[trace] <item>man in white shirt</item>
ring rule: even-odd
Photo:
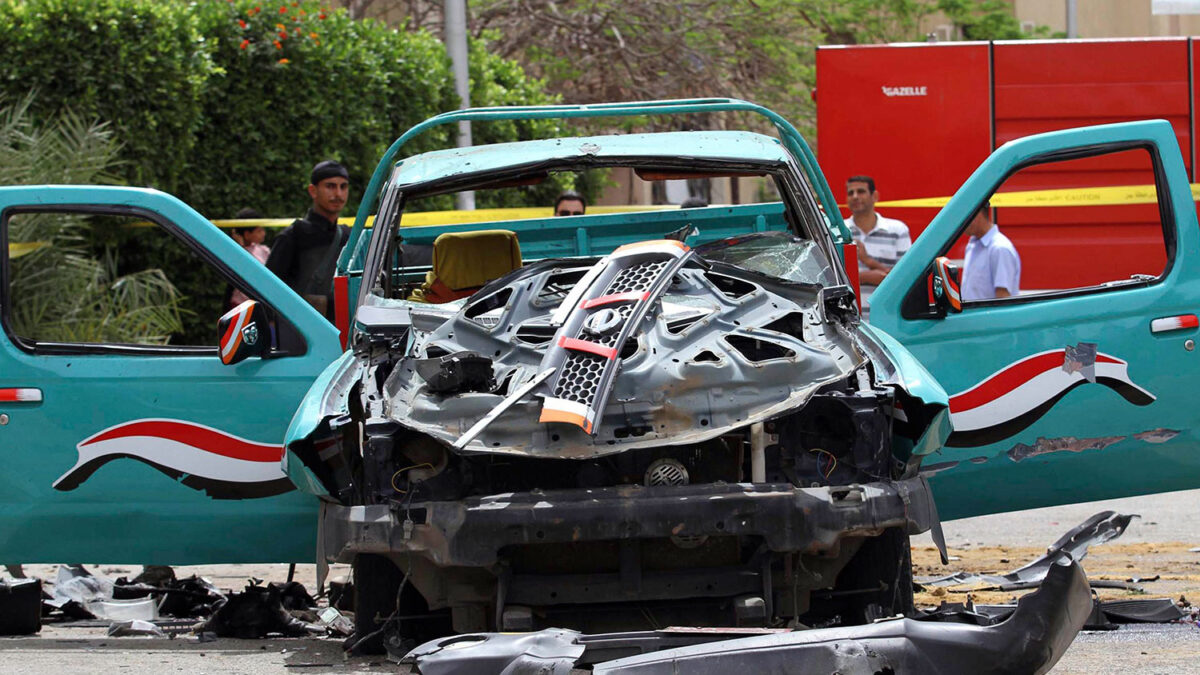
[[[962,300],[967,301],[1009,297],[1018,294],[1021,269],[1020,257],[1010,239],[999,231],[998,227],[991,220],[990,203],[986,202],[973,216],[965,231],[970,237],[967,245],[961,284]]]
[[[859,273],[864,313],[868,310],[868,299],[890,270],[911,247],[910,231],[902,221],[881,216],[875,210],[875,203],[880,199],[874,180],[871,176],[857,175],[847,179],[847,203],[852,215],[844,220],[858,246]]]

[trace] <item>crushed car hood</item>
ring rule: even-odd
[[[457,312],[431,331],[414,330],[408,354],[386,379],[383,389],[390,419],[468,452],[583,458],[604,455],[635,448],[700,442],[799,407],[820,388],[851,376],[868,359],[857,345],[858,319],[829,312],[822,285],[790,281],[691,256],[657,275],[630,267],[612,272],[614,255],[597,261],[550,261],[527,267],[479,292]],[[547,352],[563,346],[563,324],[594,319],[596,311],[577,318],[588,302],[583,289],[608,270],[613,283],[592,294],[648,293],[643,314],[636,303],[625,302],[607,318],[631,323],[627,339],[618,345],[619,326],[607,335],[589,325],[578,328],[579,341],[615,351],[615,376],[589,429],[582,424],[544,424],[548,402],[602,386],[604,359],[594,353],[567,352],[547,371]],[[490,361],[493,380],[485,385],[467,383],[456,389],[443,377],[429,378],[441,360],[449,371],[465,367],[455,356]]]

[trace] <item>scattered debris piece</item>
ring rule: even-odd
[[[1003,575],[994,575],[958,572],[944,577],[919,581],[923,587],[946,587],[964,585],[978,585],[1003,591],[1033,588],[1040,584],[1053,564],[1066,557],[1079,562],[1086,556],[1089,546],[1101,544],[1120,536],[1137,514],[1118,514],[1112,511],[1104,511],[1094,515],[1065,534],[1047,549],[1046,554],[1018,569]]]
[[[25,635],[38,633],[41,627],[42,581],[35,579],[18,579],[9,581],[0,581],[0,635]]]
[[[287,610],[305,610],[317,607],[316,601],[312,598],[303,585],[300,582],[290,581],[283,584],[268,583],[268,587],[273,586],[277,588],[283,608]]]
[[[144,584],[157,587],[168,586],[172,584],[176,581],[176,576],[172,567],[168,566],[147,565],[143,567],[143,571],[136,576],[131,583],[136,584]]]
[[[1160,580],[1161,575],[1155,575],[1151,577],[1144,577],[1134,576],[1126,579],[1125,581],[1131,583],[1145,583],[1152,582]]]
[[[291,616],[283,607],[280,588],[272,583],[264,587],[252,581],[243,592],[231,595],[218,607],[213,615],[201,628],[201,632],[214,632],[217,636],[254,639],[263,638],[272,633],[295,637],[311,634],[325,634],[325,628],[300,621]]]
[[[225,599],[225,595],[205,578],[194,575],[180,580],[173,579],[165,585],[159,607],[159,612],[164,615],[185,618],[206,617],[212,615],[217,605]]]
[[[331,634],[347,637],[351,636],[354,632],[354,625],[353,621],[342,614],[335,607],[327,607],[318,613],[320,623],[328,628]]]
[[[151,622],[142,620],[136,620],[118,621],[113,623],[108,627],[107,635],[111,637],[160,637],[165,638],[167,636],[158,626]]]
[[[1105,601],[1100,603],[1101,610],[1110,621],[1120,624],[1127,623],[1164,623],[1181,620],[1186,614],[1169,598],[1151,598],[1147,599],[1119,600]]]
[[[86,609],[98,618],[116,621],[127,621],[131,620],[152,621],[158,618],[158,609],[156,601],[151,597],[121,600],[117,599],[95,601],[87,603]]]

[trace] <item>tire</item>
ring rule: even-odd
[[[397,597],[404,574],[388,557],[372,554],[361,554],[356,556],[352,564],[353,578],[355,632],[349,643],[349,649],[358,654],[384,654],[384,636],[380,630],[384,621],[397,611]]]
[[[430,640],[453,634],[449,612],[431,613],[427,601],[411,583],[403,584],[404,574],[390,558],[376,554],[359,554],[353,561],[355,617],[355,633],[347,642],[347,650],[357,654],[382,654],[389,650],[404,653],[409,649]],[[397,620],[386,630],[380,630],[385,622],[395,614],[406,618]]]

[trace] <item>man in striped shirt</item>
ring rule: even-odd
[[[844,220],[858,246],[859,273],[864,317],[869,314],[868,300],[875,289],[891,269],[911,246],[911,240],[908,228],[903,222],[881,216],[875,210],[875,203],[880,199],[874,180],[871,176],[857,175],[847,179],[847,203],[852,215]]]

